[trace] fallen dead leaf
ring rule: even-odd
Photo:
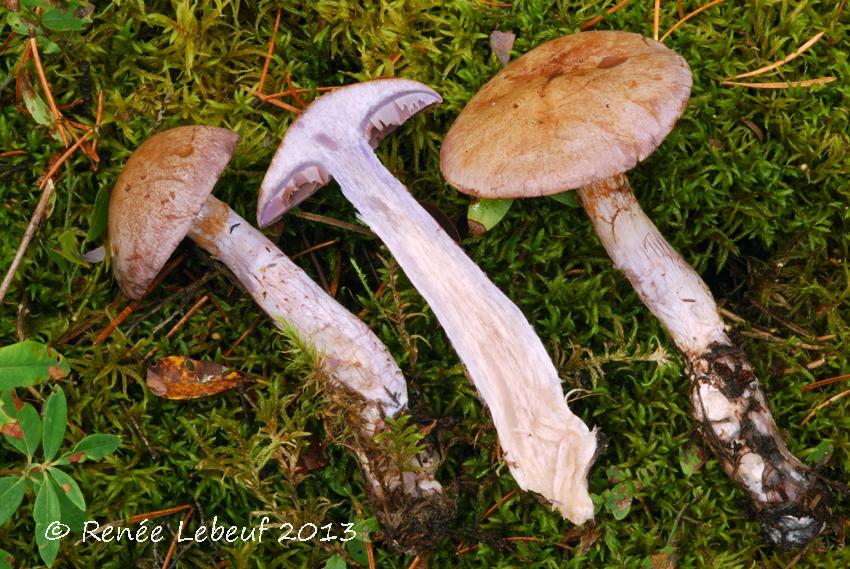
[[[652,569],[675,569],[675,556],[671,553],[662,551],[652,555],[650,558]]]
[[[192,399],[211,396],[236,387],[245,380],[240,374],[214,362],[207,362],[179,356],[167,356],[159,359],[148,366],[147,375],[147,384],[151,391],[158,396],[169,399],[180,400]]]
[[[298,459],[296,472],[305,474],[311,471],[325,467],[328,463],[328,458],[321,440],[314,436],[310,438],[307,448],[302,451]]]

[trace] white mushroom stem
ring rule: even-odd
[[[367,326],[328,295],[305,273],[287,257],[267,238],[220,200],[209,197],[189,233],[190,238],[229,268],[261,308],[282,328],[289,324],[302,340],[315,348],[320,357],[321,370],[335,383],[359,395],[365,403],[362,410],[363,430],[357,435],[367,440],[387,426],[382,419],[395,417],[407,407],[407,392],[404,377],[386,348]],[[384,499],[384,493],[403,489],[409,496],[416,497],[442,492],[441,486],[433,477],[433,463],[428,456],[422,458],[423,463],[404,473],[396,466],[387,464],[386,458],[357,449],[373,493]]]
[[[385,243],[412,283],[427,301],[456,350],[479,394],[491,413],[508,466],[521,488],[533,491],[545,497],[567,518],[580,524],[592,518],[593,506],[587,488],[587,476],[597,448],[596,435],[568,408],[557,372],[542,343],[521,311],[487,277],[379,161],[370,147],[364,142],[347,151],[327,154],[321,164],[337,181],[346,197],[356,207],[360,217]]]
[[[714,300],[705,283],[664,238],[640,207],[625,176],[618,176],[578,189],[579,197],[615,267],[624,273],[645,305],[658,317],[686,358],[691,389],[692,413],[703,436],[726,472],[747,491],[770,539],[784,546],[804,545],[822,529],[829,493],[820,480],[788,450],[775,423],[761,387],[746,356],[728,339]]]
[[[663,324],[680,350],[691,357],[701,354],[713,343],[731,344],[724,331],[724,324],[718,313],[717,306],[706,284],[688,263],[669,244],[640,207],[625,176],[616,176],[577,190],[579,197],[593,224],[595,231],[612,260],[615,268],[623,272],[643,302]]]
[[[197,221],[190,230],[189,237],[230,269],[258,305],[282,328],[287,322],[303,340],[314,347],[321,356],[326,374],[372,403],[378,404],[382,416],[394,417],[407,405],[405,380],[396,363],[383,345],[367,326],[333,299],[268,239],[227,205],[211,196],[197,216]]]

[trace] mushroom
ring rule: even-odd
[[[771,542],[794,547],[808,541],[823,529],[829,492],[820,479],[789,452],[771,414],[762,389],[745,355],[727,336],[715,302],[706,284],[664,238],[641,209],[630,189],[625,173],[655,150],[670,131],[687,104],[692,82],[689,66],[678,54],[659,43],[630,32],[599,31],[574,34],[542,44],[497,73],[470,101],[451,128],[441,149],[441,170],[448,181],[460,191],[482,198],[508,198],[549,195],[575,189],[615,267],[624,273],[645,305],[658,317],[686,359],[692,411],[702,435],[728,475],[736,480],[749,495]]]
[[[267,226],[333,177],[358,212],[359,217],[380,237],[436,315],[491,414],[508,467],[521,488],[543,495],[567,518],[579,524],[593,517],[593,506],[587,488],[587,475],[597,449],[597,436],[567,406],[558,374],[544,347],[521,311],[501,292],[380,162],[373,150],[382,137],[421,110],[442,101],[436,92],[414,80],[382,79],[340,88],[315,100],[289,128],[270,165],[261,188],[258,209],[259,225]]]
[[[417,550],[439,538],[439,530],[451,516],[453,507],[432,475],[435,468],[432,452],[426,452],[412,465],[394,464],[372,440],[374,435],[390,428],[384,419],[398,417],[407,407],[406,382],[394,358],[370,329],[331,297],[263,235],[210,193],[236,148],[240,136],[226,129],[203,126],[184,126],[159,133],[146,140],[128,160],[112,192],[109,210],[109,240],[116,279],[128,298],[139,298],[186,235],[227,266],[257,303],[280,328],[289,328],[318,353],[322,373],[329,378],[328,387],[342,387],[346,402],[355,398],[359,417],[354,419],[357,454],[367,481],[367,489],[386,534],[403,550]]]

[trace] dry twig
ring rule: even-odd
[[[43,192],[20,243],[13,260],[0,287],[0,303],[2,303],[31,240],[45,213],[54,189],[53,177],[67,160],[94,131],[89,130],[57,160],[44,176],[38,187]]]

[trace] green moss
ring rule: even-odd
[[[178,319],[199,295],[173,294],[212,270],[207,255],[186,244],[186,261],[135,313],[141,316],[172,295],[161,310],[116,332],[100,347],[92,339],[124,305],[106,265],[80,267],[52,253],[67,230],[82,238],[89,229],[97,192],[111,188],[128,155],[153,131],[190,123],[226,126],[243,136],[236,156],[217,188],[217,195],[252,220],[256,190],[292,114],[253,99],[279,2],[143,2],[101,3],[83,32],[48,32],[62,50],[42,58],[58,104],[86,99],[67,115],[90,124],[98,89],[106,96],[97,172],[80,154],[70,161],[59,182],[51,216],[43,223],[0,313],[0,344],[16,341],[17,302],[25,299],[30,309],[23,326],[28,337],[53,343],[90,319],[93,326],[59,347],[75,369],[67,390],[72,441],[94,431],[120,434],[125,442],[116,455],[73,473],[89,500],[89,516],[105,522],[181,504],[196,505],[195,519],[218,519],[245,526],[266,515],[293,523],[355,521],[367,501],[356,461],[325,424],[320,391],[297,370],[287,370],[286,344],[265,318],[227,358],[223,354],[260,314],[224,271],[204,284],[227,318],[208,304],[170,341],[156,327],[171,316]],[[594,528],[574,528],[528,494],[516,494],[482,522],[482,513],[517,486],[497,456],[494,428],[431,312],[376,239],[292,216],[286,218],[280,243],[288,254],[334,238],[339,242],[314,254],[329,281],[339,274],[338,300],[362,317],[388,345],[409,378],[414,419],[437,418],[437,435],[445,461],[438,475],[459,498],[458,517],[443,546],[430,557],[431,567],[643,567],[671,547],[678,567],[785,567],[796,554],[769,550],[745,509],[743,496],[712,459],[688,477],[680,464],[680,449],[694,438],[681,362],[660,327],[605,255],[582,211],[542,199],[515,203],[500,226],[482,238],[465,238],[463,246],[533,322],[559,367],[566,389],[585,388],[572,405],[585,421],[608,434],[610,446],[592,472],[591,491],[600,496],[612,486],[605,470],[627,471],[636,496],[623,521],[601,506]],[[657,226],[708,281],[720,304],[746,321],[735,326],[769,392],[769,399],[793,451],[802,456],[826,439],[835,447],[826,472],[843,481],[850,465],[850,424],[841,401],[823,410],[803,428],[799,423],[816,404],[843,389],[841,384],[801,395],[801,385],[848,371],[850,347],[848,248],[848,102],[847,16],[835,22],[835,1],[722,3],[690,21],[666,42],[685,57],[694,71],[693,97],[683,118],[662,146],[632,173],[632,184]],[[420,200],[434,203],[462,227],[468,200],[443,183],[437,166],[440,141],[457,113],[500,65],[489,52],[488,35],[495,28],[517,32],[516,55],[577,27],[615,2],[516,1],[508,8],[477,1],[282,2],[282,19],[264,91],[286,90],[288,76],[297,87],[332,86],[383,75],[416,79],[437,88],[446,102],[424,116],[415,118],[382,144],[379,155]],[[0,158],[0,264],[5,272],[38,198],[34,185],[60,147],[47,131],[15,108],[13,81],[0,90],[0,151],[23,148],[28,154]],[[226,363],[257,378],[245,406],[236,392],[192,403],[157,400],[144,387],[143,356],[154,346],[160,354],[177,353]],[[197,545],[182,552],[178,567],[207,567],[227,559],[233,567],[320,567],[334,553],[354,562],[340,542],[273,543]],[[67,543],[55,567],[159,567],[168,546]],[[834,75],[840,80],[821,87],[770,91],[721,86],[720,79],[780,59],[822,29],[827,36],[801,57],[769,76],[773,81]],[[31,512],[25,508],[0,530],[0,543],[24,565],[36,565]],[[651,34],[651,2],[631,3],[596,26]],[[827,535],[801,557],[798,566],[845,567],[849,553]],[[333,186],[303,204],[303,210],[353,222],[355,213]],[[312,441],[327,441],[327,465],[304,472],[293,467]],[[1,77],[13,72],[25,44],[16,36],[0,52]],[[378,567],[406,567],[412,560],[392,553],[376,542]],[[674,2],[663,2],[662,31],[678,20]],[[454,553],[458,543],[479,545],[460,557]],[[311,275],[317,271],[306,255],[297,260]],[[0,445],[0,468],[15,459]],[[505,541],[510,535],[539,538],[534,542]],[[376,297],[381,282],[393,287]]]

